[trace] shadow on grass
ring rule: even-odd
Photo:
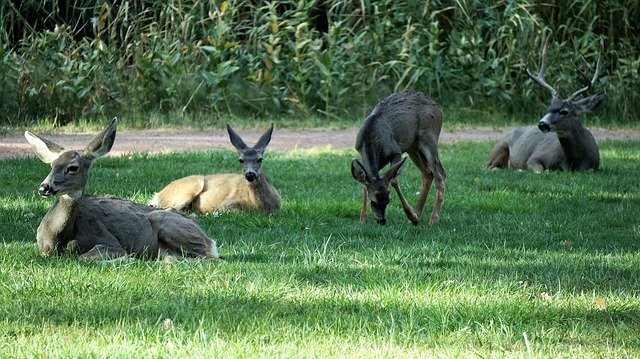
[[[436,343],[439,339],[464,330],[480,331],[499,322],[501,327],[492,329],[517,341],[523,331],[534,332],[552,328],[558,333],[557,343],[574,340],[564,334],[583,326],[587,328],[580,340],[587,342],[607,341],[610,345],[624,345],[639,348],[640,339],[630,334],[640,329],[640,313],[636,307],[612,307],[605,311],[590,306],[580,307],[566,307],[534,299],[527,303],[498,296],[470,298],[441,298],[414,303],[410,301],[363,298],[355,296],[290,297],[274,291],[248,291],[243,288],[233,290],[213,291],[202,293],[183,293],[171,291],[167,298],[140,295],[132,297],[127,295],[125,300],[108,300],[119,294],[96,295],[87,302],[51,298],[45,295],[35,296],[17,312],[6,304],[0,306],[5,322],[12,327],[19,326],[23,334],[41,333],[41,324],[64,326],[74,323],[83,326],[98,328],[122,324],[160,335],[168,330],[162,328],[163,319],[170,318],[176,327],[187,332],[198,330],[219,332],[228,337],[267,335],[270,340],[285,340],[293,334],[309,335],[314,334],[356,338],[366,336],[384,339],[393,336],[398,343],[408,345]]]

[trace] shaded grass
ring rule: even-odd
[[[632,357],[640,354],[640,193],[636,174],[640,159],[637,142],[607,141],[601,143],[602,171],[590,173],[488,171],[482,168],[491,143],[459,143],[441,146],[441,156],[448,172],[445,201],[440,224],[411,226],[405,218],[396,197],[392,196],[387,226],[358,223],[361,188],[350,178],[349,161],[356,153],[326,149],[268,153],[263,168],[283,194],[283,210],[270,217],[255,213],[199,214],[198,221],[218,242],[225,262],[184,261],[169,265],[153,261],[102,265],[78,263],[74,257],[41,258],[34,246],[35,228],[51,203],[36,196],[37,184],[46,176],[47,166],[32,158],[1,161],[0,236],[4,244],[0,251],[0,351],[4,356],[95,357],[435,357],[470,356],[523,357]],[[88,187],[89,193],[114,195],[144,202],[170,180],[193,173],[239,172],[236,154],[228,150],[157,155],[141,154],[101,159],[94,165]],[[401,176],[401,188],[414,200],[419,181],[416,169],[408,165]],[[595,304],[596,297],[607,301],[604,309]]]

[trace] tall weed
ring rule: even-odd
[[[606,90],[609,97],[599,115],[601,123],[631,123],[639,109],[640,61],[638,29],[640,12],[634,1],[503,1],[490,3],[474,0],[438,1],[392,1],[299,0],[269,1],[235,0],[213,1],[197,0],[98,2],[83,0],[53,4],[44,0],[25,2],[10,1],[0,4],[1,39],[0,76],[1,113],[0,124],[17,124],[47,118],[60,125],[81,118],[147,113],[208,114],[219,117],[233,115],[338,118],[362,118],[378,100],[394,90],[414,89],[432,93],[447,109],[464,108],[500,112],[501,116],[530,122],[530,113],[543,110],[549,96],[528,80],[524,72],[526,63],[536,64],[544,32],[554,30],[547,79],[567,95],[583,84],[575,63],[588,73],[599,53],[598,39],[605,39],[605,70],[597,86]]]

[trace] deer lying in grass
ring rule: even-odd
[[[364,190],[360,221],[364,223],[367,219],[367,198],[369,199],[378,223],[384,225],[386,221],[386,208],[390,200],[388,188],[390,184],[397,193],[406,216],[415,226],[419,222],[430,188],[435,176],[436,196],[430,220],[430,225],[438,221],[444,196],[446,173],[438,154],[438,141],[442,126],[443,114],[440,106],[435,100],[420,92],[405,91],[405,92],[392,94],[381,101],[366,119],[358,134],[355,147],[363,160],[353,159],[351,165],[352,177],[364,186]],[[406,159],[401,156],[406,152],[422,174],[422,186],[415,210],[408,204],[401,191],[397,181],[397,177]],[[389,163],[391,168],[381,177],[379,171]]]
[[[527,169],[539,172],[546,170],[598,170],[600,160],[598,146],[591,132],[582,125],[578,115],[583,112],[589,112],[597,108],[605,97],[604,90],[583,99],[583,94],[589,90],[597,81],[602,64],[602,55],[604,44],[600,42],[601,48],[594,75],[587,86],[575,92],[565,100],[559,99],[558,92],[544,80],[544,74],[547,64],[547,47],[551,34],[544,40],[539,68],[539,74],[535,77],[526,67],[526,72],[529,77],[552,94],[552,99],[547,109],[546,115],[539,121],[538,126],[522,127],[512,130],[496,143],[489,156],[486,166],[492,169],[507,167],[513,169],[523,170]]]
[[[269,214],[273,213],[281,207],[281,198],[279,193],[264,174],[261,168],[264,152],[271,139],[274,124],[262,135],[254,147],[248,147],[236,132],[227,124],[227,130],[232,144],[237,150],[239,157],[239,161],[243,168],[243,174],[227,174],[195,175],[182,178],[172,182],[159,192],[155,194],[150,203],[153,206],[164,208],[171,207],[180,210],[189,208],[202,213],[216,211],[220,212],[234,210],[259,210]]]
[[[42,220],[37,230],[37,246],[43,255],[60,254],[66,250],[71,252],[80,253],[80,259],[97,261],[110,260],[129,255],[141,258],[156,258],[170,255],[176,257],[219,258],[216,243],[203,232],[196,222],[174,210],[158,210],[152,207],[113,197],[95,197],[84,193],[90,168],[94,160],[109,153],[115,140],[117,121],[115,117],[109,126],[102,131],[82,150],[65,150],[60,145],[25,131],[26,138],[42,161],[51,165],[51,171],[39,187],[38,191],[43,197],[58,196],[53,205]]]

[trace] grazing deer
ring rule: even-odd
[[[158,210],[152,207],[113,197],[95,197],[84,193],[89,174],[89,170],[94,160],[109,153],[115,140],[117,121],[115,117],[109,126],[103,130],[82,150],[65,150],[60,145],[26,131],[25,137],[41,160],[51,165],[51,171],[40,185],[38,191],[42,197],[58,196],[50,209],[41,222],[37,230],[37,246],[43,255],[60,254],[66,251],[80,253],[80,259],[99,261],[109,260],[129,255],[141,258],[155,258],[169,256],[182,257],[219,258],[216,242],[205,234],[195,221],[174,210]]]
[[[558,92],[544,80],[544,74],[547,64],[547,48],[551,33],[544,40],[539,68],[539,74],[535,76],[526,68],[527,75],[535,82],[551,93],[552,99],[547,109],[547,113],[539,122],[537,126],[521,127],[512,130],[496,143],[489,156],[486,166],[492,169],[506,167],[520,170],[529,169],[539,173],[545,170],[598,170],[600,161],[598,145],[590,131],[583,126],[578,115],[583,112],[589,112],[597,108],[606,96],[604,90],[586,98],[582,97],[597,81],[602,64],[603,41],[600,42],[600,52],[593,77],[584,88],[579,89],[565,100],[559,99]],[[588,79],[587,75],[582,73]]]
[[[386,221],[386,208],[390,200],[388,188],[390,184],[397,193],[406,216],[415,226],[419,222],[430,188],[435,176],[436,196],[430,220],[430,225],[438,221],[444,196],[446,173],[438,154],[438,141],[442,126],[443,114],[440,106],[435,100],[420,92],[407,91],[392,94],[381,101],[367,118],[358,133],[355,147],[363,160],[353,159],[351,165],[352,178],[364,185],[364,192],[360,220],[363,224],[367,219],[367,199],[369,199],[378,223],[384,225]],[[399,187],[397,177],[406,159],[401,156],[406,152],[422,174],[422,186],[415,210],[408,204]],[[381,177],[378,171],[390,163],[390,169]]]
[[[153,206],[164,208],[171,207],[180,210],[187,208],[203,213],[215,211],[246,210],[260,210],[268,214],[276,212],[281,206],[281,198],[279,193],[262,171],[261,166],[265,149],[270,142],[273,130],[273,124],[259,139],[254,147],[248,147],[236,132],[227,123],[227,130],[232,144],[237,150],[244,174],[227,174],[195,175],[182,178],[172,182],[159,192],[155,194],[150,203]]]

